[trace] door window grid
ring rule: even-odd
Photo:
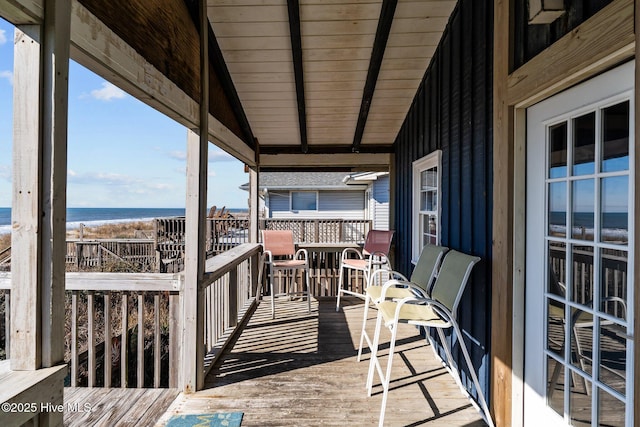
[[[631,386],[627,380],[627,390],[611,387],[600,373],[606,369],[600,367],[601,357],[600,353],[602,328],[605,323],[628,331],[629,313],[611,315],[605,312],[608,308],[606,303],[601,304],[601,280],[608,280],[600,275],[602,257],[608,251],[616,251],[628,254],[629,239],[618,243],[603,242],[601,231],[602,187],[608,178],[615,177],[630,177],[629,168],[611,171],[602,159],[603,147],[601,126],[603,111],[610,106],[601,105],[586,114],[577,114],[547,127],[548,148],[547,152],[548,172],[546,181],[548,212],[557,200],[550,200],[554,187],[561,190],[555,192],[565,196],[564,218],[547,219],[547,251],[551,254],[554,245],[564,244],[566,265],[574,266],[574,259],[584,255],[571,249],[590,247],[593,261],[591,271],[575,274],[574,268],[565,270],[560,280],[566,283],[563,296],[547,287],[545,295],[549,304],[545,304],[545,318],[549,319],[553,311],[562,310],[564,325],[561,329],[564,334],[562,341],[574,344],[564,347],[562,355],[558,354],[560,349],[551,345],[551,321],[546,330],[547,347],[545,351],[549,378],[553,381],[570,377],[570,385],[581,381],[588,395],[595,396],[589,402],[591,417],[597,424],[600,414],[600,407],[613,397],[623,404],[633,404],[629,400]],[[589,113],[595,117],[593,132],[595,136],[593,168],[576,168],[572,161],[574,157],[574,125],[576,117],[584,123]],[[584,227],[574,230],[578,219],[573,208],[574,192],[590,180],[593,186],[592,200],[593,204],[593,235],[590,240],[585,234]],[[591,369],[585,366],[584,359],[574,360],[574,352],[580,353],[580,340],[576,334],[577,328],[565,328],[567,319],[577,326],[580,319],[591,317],[591,330],[599,333],[592,333]],[[572,404],[575,397],[570,387],[564,387],[556,393],[562,393],[564,403],[553,400],[554,386],[547,389],[548,404],[557,411],[562,407],[567,421],[578,422],[580,417],[576,413],[576,404]],[[592,288],[587,295],[576,299],[574,282],[579,279],[579,274],[592,276]],[[631,345],[626,345],[626,371],[630,368],[627,361],[631,360]],[[632,135],[628,134],[628,157],[632,158]],[[627,203],[628,218],[632,218],[631,203]],[[567,136],[564,142],[561,133],[566,131]],[[564,224],[565,234],[559,232]],[[631,192],[627,187],[627,199]],[[627,231],[631,228],[627,219]],[[627,265],[626,278],[630,273]],[[629,301],[629,295],[625,295],[625,300]],[[554,273],[550,270],[547,278]],[[588,172],[582,175],[576,175],[581,172]],[[563,182],[566,188],[562,192]],[[628,129],[634,128],[628,124]]]

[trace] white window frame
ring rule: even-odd
[[[304,191],[296,190],[294,191],[290,191],[289,196],[289,209],[291,212],[298,211],[314,212],[318,211],[319,199],[318,195],[318,191]],[[294,193],[314,193],[315,195],[315,205],[316,205],[315,209],[309,209],[311,210],[303,209],[305,210],[298,209],[294,210],[293,207],[293,197]]]
[[[421,221],[423,215],[436,216],[436,244],[440,246],[441,238],[441,204],[442,190],[441,186],[442,168],[442,150],[437,150],[413,162],[413,171],[412,180],[413,184],[412,199],[412,262],[416,264],[423,247],[422,242],[423,231],[422,229],[423,221]],[[437,209],[434,211],[420,211],[421,181],[421,173],[431,168],[437,168]]]

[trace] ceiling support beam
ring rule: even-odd
[[[384,55],[397,4],[397,0],[383,0],[380,16],[378,23],[366,80],[358,119],[353,141],[353,152],[359,151],[371,104]]]
[[[293,61],[296,91],[299,125],[301,148],[303,153],[308,153],[308,148],[306,118],[306,105],[304,89],[304,80],[302,54],[300,22],[300,9],[298,0],[287,0],[289,20],[289,24]]]

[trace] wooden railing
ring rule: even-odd
[[[308,243],[364,243],[367,234],[372,227],[372,220],[322,219],[265,219],[260,221],[260,229],[275,230],[290,230],[293,232],[295,241],[301,244]]]
[[[627,301],[627,258],[624,251],[612,251],[603,249],[600,268],[602,272],[601,276],[601,298],[610,298],[601,304],[595,303],[595,307],[611,315],[621,318],[625,318],[624,307],[619,301]],[[595,277],[598,273],[594,271],[594,252],[574,249],[572,255],[573,268],[569,273],[572,277],[572,283],[570,295],[572,301],[588,306],[593,305]],[[564,294],[566,290],[564,285],[566,274],[566,251],[564,247],[554,246],[550,249],[550,268],[555,274],[555,278],[559,283],[559,289],[551,289],[552,292]]]
[[[72,386],[105,387],[178,387],[182,333],[182,310],[183,274],[137,273],[71,273],[66,274],[65,360],[70,368],[65,384]],[[201,286],[204,308],[204,353],[208,356],[201,361],[202,369],[208,369],[240,325],[241,320],[255,300],[261,245],[245,244],[207,260],[205,279]],[[0,273],[0,307],[2,311],[0,318],[0,353],[10,355],[10,273]]]
[[[152,239],[97,239],[95,240],[67,240],[66,267],[67,271],[95,271],[118,272],[152,272],[157,271],[156,264],[156,248]]]

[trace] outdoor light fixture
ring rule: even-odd
[[[529,0],[529,24],[550,24],[565,13],[563,0]]]

